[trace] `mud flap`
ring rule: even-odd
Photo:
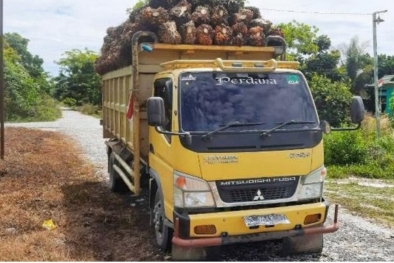
[[[307,235],[296,237],[291,237],[283,238],[283,254],[286,255],[290,255],[308,253],[321,253],[323,249],[323,234],[315,234],[311,235]]]
[[[201,247],[194,248],[182,247],[172,244],[171,253],[171,260],[174,261],[197,261],[204,260],[207,256],[207,252],[206,254],[205,248]]]

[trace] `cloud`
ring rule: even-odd
[[[29,45],[30,52],[44,59],[44,68],[53,75],[57,75],[58,68],[54,61],[59,60],[64,52],[75,48],[82,49],[87,48],[99,52],[108,27],[118,25],[127,19],[126,9],[132,7],[136,1],[130,0],[55,0],[12,0],[4,2],[4,32],[16,32],[30,40]],[[372,16],[331,15],[296,13],[272,11],[262,9],[262,14],[268,19],[275,23],[288,22],[295,20],[317,26],[320,34],[326,34],[331,38],[333,46],[337,46],[343,43],[348,43],[353,35],[358,35],[361,42],[370,41],[371,44],[367,51],[372,54]],[[371,2],[351,0],[334,0],[326,1],[304,0],[281,0],[271,1],[249,0],[249,4],[260,8],[302,11],[344,12],[359,13],[371,13],[378,10],[387,9],[392,5],[390,0],[376,0]],[[377,29],[378,37],[378,52],[394,56],[394,50],[392,46],[392,37],[394,33],[394,19],[393,10],[389,10],[389,13],[381,15],[385,22],[380,24]]]

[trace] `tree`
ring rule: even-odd
[[[347,76],[351,82],[351,89],[353,93],[358,94],[369,81],[366,76],[370,74],[370,66],[373,65],[373,61],[369,55],[365,50],[368,44],[367,42],[359,43],[359,40],[357,36],[351,38],[349,45],[343,44],[342,47],[342,55],[344,58],[342,63],[346,71]],[[367,80],[368,82],[363,82]]]
[[[12,49],[16,51],[20,59],[19,63],[24,67],[27,72],[35,81],[39,83],[40,89],[41,89],[48,94],[50,94],[52,86],[48,83],[48,73],[45,72],[43,68],[43,59],[36,55],[31,54],[28,50],[28,46],[29,40],[23,37],[17,33],[6,33],[4,36],[9,45]]]
[[[85,48],[84,52],[77,49],[65,52],[60,60],[56,62],[60,67],[60,74],[54,79],[55,83],[54,97],[62,101],[67,98],[75,99],[77,105],[81,105],[87,103],[95,105],[101,105],[100,76],[94,71],[94,63],[99,56],[94,52]]]
[[[309,83],[310,88],[321,120],[325,120],[329,122],[332,126],[337,127],[344,123],[348,122],[349,111],[351,99],[352,95],[348,88],[348,84],[341,82],[333,82],[325,76],[320,76],[315,74]]]
[[[338,81],[342,79],[343,75],[337,66],[340,58],[339,51],[335,50],[329,50],[331,46],[331,39],[326,35],[318,35],[319,31],[317,27],[294,21],[286,24],[280,24],[278,25],[284,33],[289,50],[288,56],[289,60],[295,60],[299,61],[301,65],[300,69],[309,81],[315,74],[323,75],[334,81]]]
[[[378,56],[378,63],[379,65],[378,70],[378,74],[379,78],[383,77],[385,75],[394,75],[394,56],[390,56],[384,55],[383,54]]]
[[[305,62],[301,70],[302,70],[307,79],[311,80],[314,75],[316,74],[327,77],[329,79],[335,82],[343,80],[343,72],[337,67],[340,57],[339,51],[334,50],[330,52],[320,52],[316,54],[305,60]]]
[[[296,57],[304,55],[310,55],[318,52],[319,48],[315,41],[317,37],[318,29],[314,26],[310,26],[306,24],[298,22],[294,20],[292,22],[285,24],[279,24],[278,26],[283,32],[289,49],[289,53],[290,57]]]
[[[13,49],[9,43],[5,40],[4,45],[4,60],[5,68],[4,72],[6,89],[5,92],[5,119],[8,121],[47,121],[54,120],[60,116],[60,111],[54,104],[53,100],[50,99],[48,95],[43,92],[40,85],[29,73],[23,65],[23,62],[21,57],[16,50]]]

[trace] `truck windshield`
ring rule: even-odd
[[[265,130],[291,120],[313,123],[317,123],[317,117],[313,101],[302,76],[296,73],[281,73],[245,74],[214,72],[199,72],[197,73],[185,73],[180,76],[180,126],[183,131],[200,132],[212,131],[232,122],[247,123],[264,123],[264,125],[250,126],[236,126],[226,130],[240,129],[245,130]],[[290,128],[296,128],[296,124]]]

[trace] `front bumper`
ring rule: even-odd
[[[315,226],[301,228],[299,226],[289,230],[270,231],[269,229],[265,232],[257,232],[248,234],[230,235],[223,235],[215,237],[189,238],[180,238],[180,231],[185,233],[185,229],[180,228],[180,221],[179,217],[175,218],[174,229],[174,237],[173,235],[172,243],[178,246],[183,247],[187,247],[191,248],[196,247],[201,247],[218,246],[231,244],[238,243],[242,243],[259,241],[281,239],[287,237],[293,237],[307,235],[320,234],[331,233],[335,232],[339,229],[338,216],[338,205],[335,205],[334,220],[333,224],[326,226],[321,226],[324,224],[321,223]],[[326,211],[328,211],[328,206]],[[326,219],[326,214],[324,219]]]

